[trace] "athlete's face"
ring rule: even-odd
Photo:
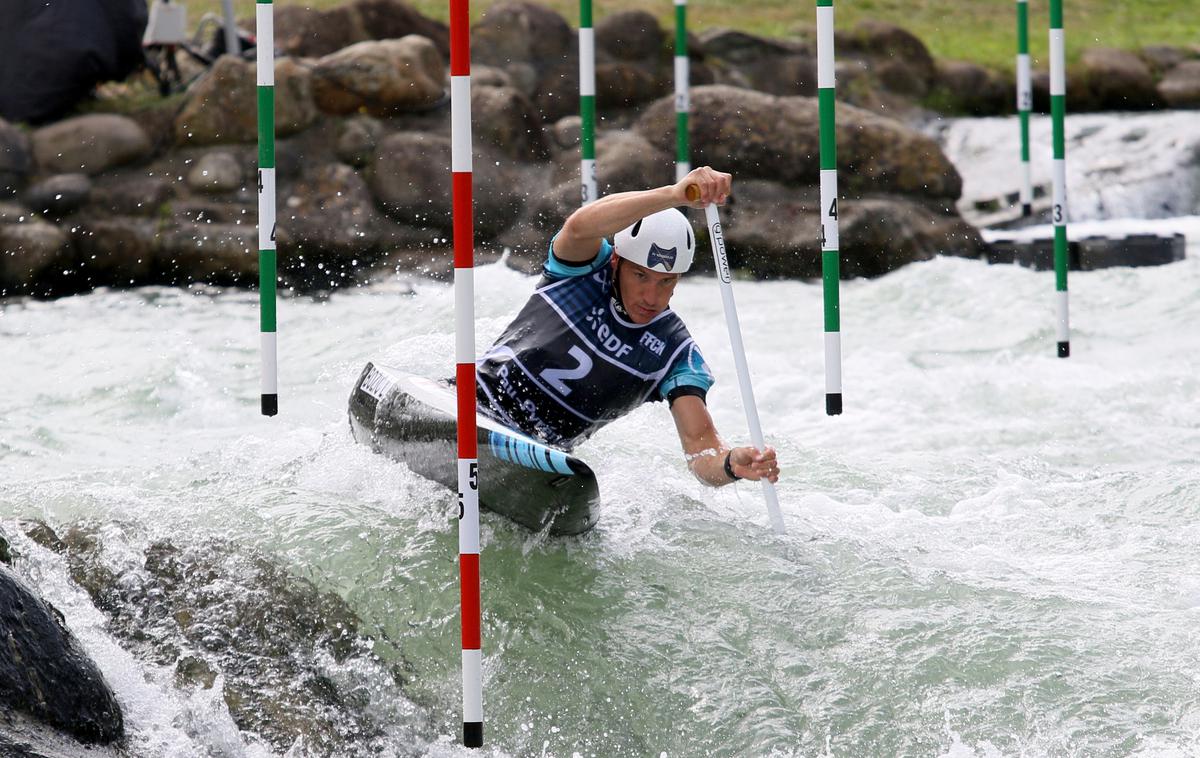
[[[627,260],[613,256],[617,280],[622,303],[634,323],[646,324],[667,308],[680,275],[657,272]]]

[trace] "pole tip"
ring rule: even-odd
[[[840,415],[842,412],[842,397],[841,393],[831,393],[826,395],[826,413],[831,416],[836,415]]]
[[[263,394],[261,397],[261,413],[265,416],[274,416],[278,414],[278,398],[277,394]]]
[[[463,743],[465,747],[472,748],[478,748],[483,746],[483,726],[482,722],[463,722]]]
[[[1057,356],[1060,358],[1066,358],[1070,356],[1070,351],[1069,342],[1065,341],[1057,342]]]

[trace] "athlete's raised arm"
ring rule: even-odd
[[[555,257],[566,263],[578,263],[590,260],[597,254],[602,240],[629,226],[645,216],[670,208],[684,206],[702,208],[710,202],[722,205],[730,194],[732,178],[730,174],[719,172],[707,166],[695,169],[675,184],[647,190],[626,192],[609,195],[580,208],[571,214],[554,240],[553,249]],[[690,184],[700,188],[699,200],[688,201],[685,190]]]
[[[687,395],[676,398],[671,407],[672,413],[689,468],[700,481],[711,486],[722,486],[742,478],[753,481],[766,477],[773,483],[778,481],[779,467],[774,449],[768,446],[762,453],[752,447],[727,448],[721,440],[705,404],[699,397]]]

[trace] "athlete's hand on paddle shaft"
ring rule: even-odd
[[[721,205],[725,203],[731,192],[732,175],[717,171],[707,166],[702,166],[691,171],[675,185],[675,190],[680,200],[679,205],[686,205],[692,208],[703,209],[710,203]]]
[[[775,450],[768,445],[761,454],[755,447],[741,447],[733,448],[730,455],[730,464],[734,474],[744,479],[752,481],[758,481],[765,477],[772,483],[777,483],[780,471]]]

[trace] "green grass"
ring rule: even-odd
[[[838,27],[848,27],[864,19],[884,20],[903,26],[921,38],[935,56],[968,60],[1011,71],[1015,54],[1015,0],[839,0],[834,4]],[[1149,44],[1200,45],[1200,4],[1193,0],[1063,0],[1068,59],[1075,60],[1085,47],[1103,46],[1134,49]],[[688,0],[689,26],[695,30],[727,25],[764,36],[788,37],[798,28],[815,25],[815,3],[810,0]],[[674,23],[672,0],[593,0],[596,21],[615,11],[637,9],[654,13],[666,27]],[[1046,67],[1048,12],[1048,0],[1030,0],[1030,44],[1036,67]],[[449,12],[446,0],[415,0],[410,4],[427,15],[445,21]],[[186,0],[192,25],[206,12],[220,13],[220,0]],[[545,0],[544,4],[564,15],[573,25],[577,25],[579,4],[573,0]],[[306,0],[302,4],[281,0],[276,5],[299,4],[320,9],[338,6],[344,0]],[[239,18],[253,18],[253,1],[235,0],[235,11]],[[472,21],[477,20],[496,0],[482,0],[472,3]]]

